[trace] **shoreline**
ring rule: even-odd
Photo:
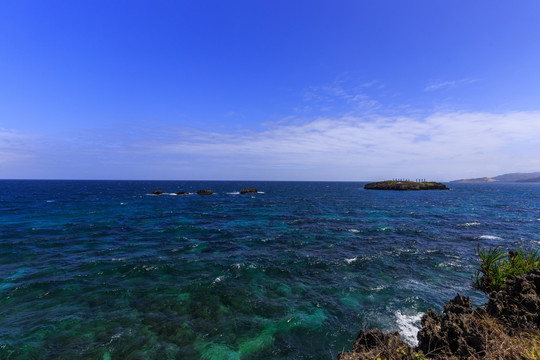
[[[352,350],[338,353],[338,360],[385,359],[436,359],[519,359],[538,358],[540,354],[540,270],[536,269],[506,281],[506,287],[500,291],[490,293],[486,304],[478,307],[473,311],[472,303],[469,297],[462,296],[458,293],[454,299],[444,303],[444,312],[440,314],[430,309],[421,319],[422,327],[417,335],[418,345],[414,347],[404,342],[399,332],[384,333],[378,329],[361,330],[353,344]]]

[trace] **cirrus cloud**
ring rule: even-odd
[[[373,117],[367,118],[348,116],[337,118],[321,118],[300,124],[290,125],[283,124],[263,131],[239,134],[211,133],[194,130],[180,132],[178,138],[171,137],[167,143],[142,145],[149,151],[159,153],[163,156],[178,155],[184,157],[196,157],[221,168],[223,163],[230,169],[243,169],[242,174],[248,176],[241,164],[250,164],[256,167],[277,166],[290,168],[290,174],[279,174],[285,178],[303,179],[302,174],[295,173],[293,169],[310,170],[305,174],[321,179],[335,180],[344,179],[348,180],[404,176],[413,178],[430,176],[444,179],[472,175],[495,175],[500,172],[517,170],[530,171],[540,169],[540,112],[516,112],[501,114],[476,112],[472,113],[436,113],[423,117]],[[258,177],[255,173],[249,177]]]
[[[372,180],[398,177],[425,178],[444,181],[465,177],[494,176],[505,172],[524,171],[538,171],[540,167],[540,112],[517,112],[499,113],[477,112],[440,112],[426,115],[386,116],[370,113],[364,116],[348,115],[282,122],[266,126],[263,130],[235,132],[205,131],[195,128],[180,128],[173,125],[151,126],[133,124],[128,131],[99,131],[68,137],[42,139],[6,131],[0,131],[0,152],[3,177],[134,179],[235,179],[258,180]]]

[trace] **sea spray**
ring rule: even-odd
[[[421,328],[421,319],[424,314],[420,313],[412,315],[404,315],[399,310],[395,312],[397,326],[401,336],[403,340],[412,346],[416,346],[418,344],[417,335]]]

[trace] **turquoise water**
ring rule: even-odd
[[[379,327],[386,331],[400,330],[412,344],[421,314],[431,307],[441,311],[443,302],[460,293],[471,296],[476,306],[485,302],[485,295],[470,287],[477,260],[474,254],[477,246],[537,246],[540,242],[540,184],[451,184],[451,191],[391,192],[362,190],[364,183],[304,182],[17,181],[0,181],[0,359],[331,359],[339,350],[350,347],[360,328]],[[148,195],[157,188],[169,192],[213,189],[216,193],[210,196]],[[256,186],[258,194],[238,195],[239,189]]]

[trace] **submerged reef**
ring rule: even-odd
[[[352,351],[338,353],[338,360],[383,359],[513,359],[538,359],[540,355],[540,270],[536,269],[508,280],[503,290],[490,293],[487,305],[473,310],[471,300],[459,294],[452,300],[444,304],[443,314],[437,313],[431,309],[422,317],[422,328],[417,336],[419,344],[414,348],[403,342],[398,332],[386,334],[377,329],[361,331],[354,343]]]
[[[398,190],[402,191],[413,190],[450,190],[444,184],[436,182],[430,182],[424,181],[420,182],[412,181],[400,181],[388,180],[386,181],[369,183],[364,186],[365,189],[370,190]]]

